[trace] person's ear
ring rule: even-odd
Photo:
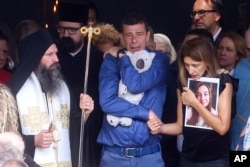
[[[219,21],[221,18],[221,16],[219,12],[216,12],[215,15],[215,21]]]

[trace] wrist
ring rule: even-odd
[[[37,139],[37,135],[34,135],[34,146],[37,147],[38,147]]]

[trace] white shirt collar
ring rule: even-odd
[[[213,37],[213,39],[215,42],[218,37],[222,29],[221,26],[219,29]]]
[[[80,52],[80,50],[79,51],[72,53],[68,53],[73,57]]]

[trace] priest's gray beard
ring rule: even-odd
[[[43,91],[47,93],[51,93],[53,95],[57,93],[60,89],[61,83],[63,80],[62,73],[61,75],[60,68],[61,70],[60,65],[59,63],[55,63],[48,67],[47,69],[44,65],[40,64],[39,65],[36,71],[36,76],[37,74],[38,80],[39,80]]]

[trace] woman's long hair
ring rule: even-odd
[[[0,133],[8,131],[19,133],[18,130],[18,120],[17,105],[15,100],[8,87],[0,83]]]
[[[195,61],[204,62],[206,63],[207,67],[206,71],[203,75],[207,77],[216,77],[216,71],[218,67],[215,57],[215,50],[213,45],[208,39],[203,37],[199,37],[199,38],[192,39],[183,43],[179,51],[179,78],[182,86],[187,86],[187,81],[190,76],[188,72],[185,68],[184,59],[185,57],[189,57]]]

